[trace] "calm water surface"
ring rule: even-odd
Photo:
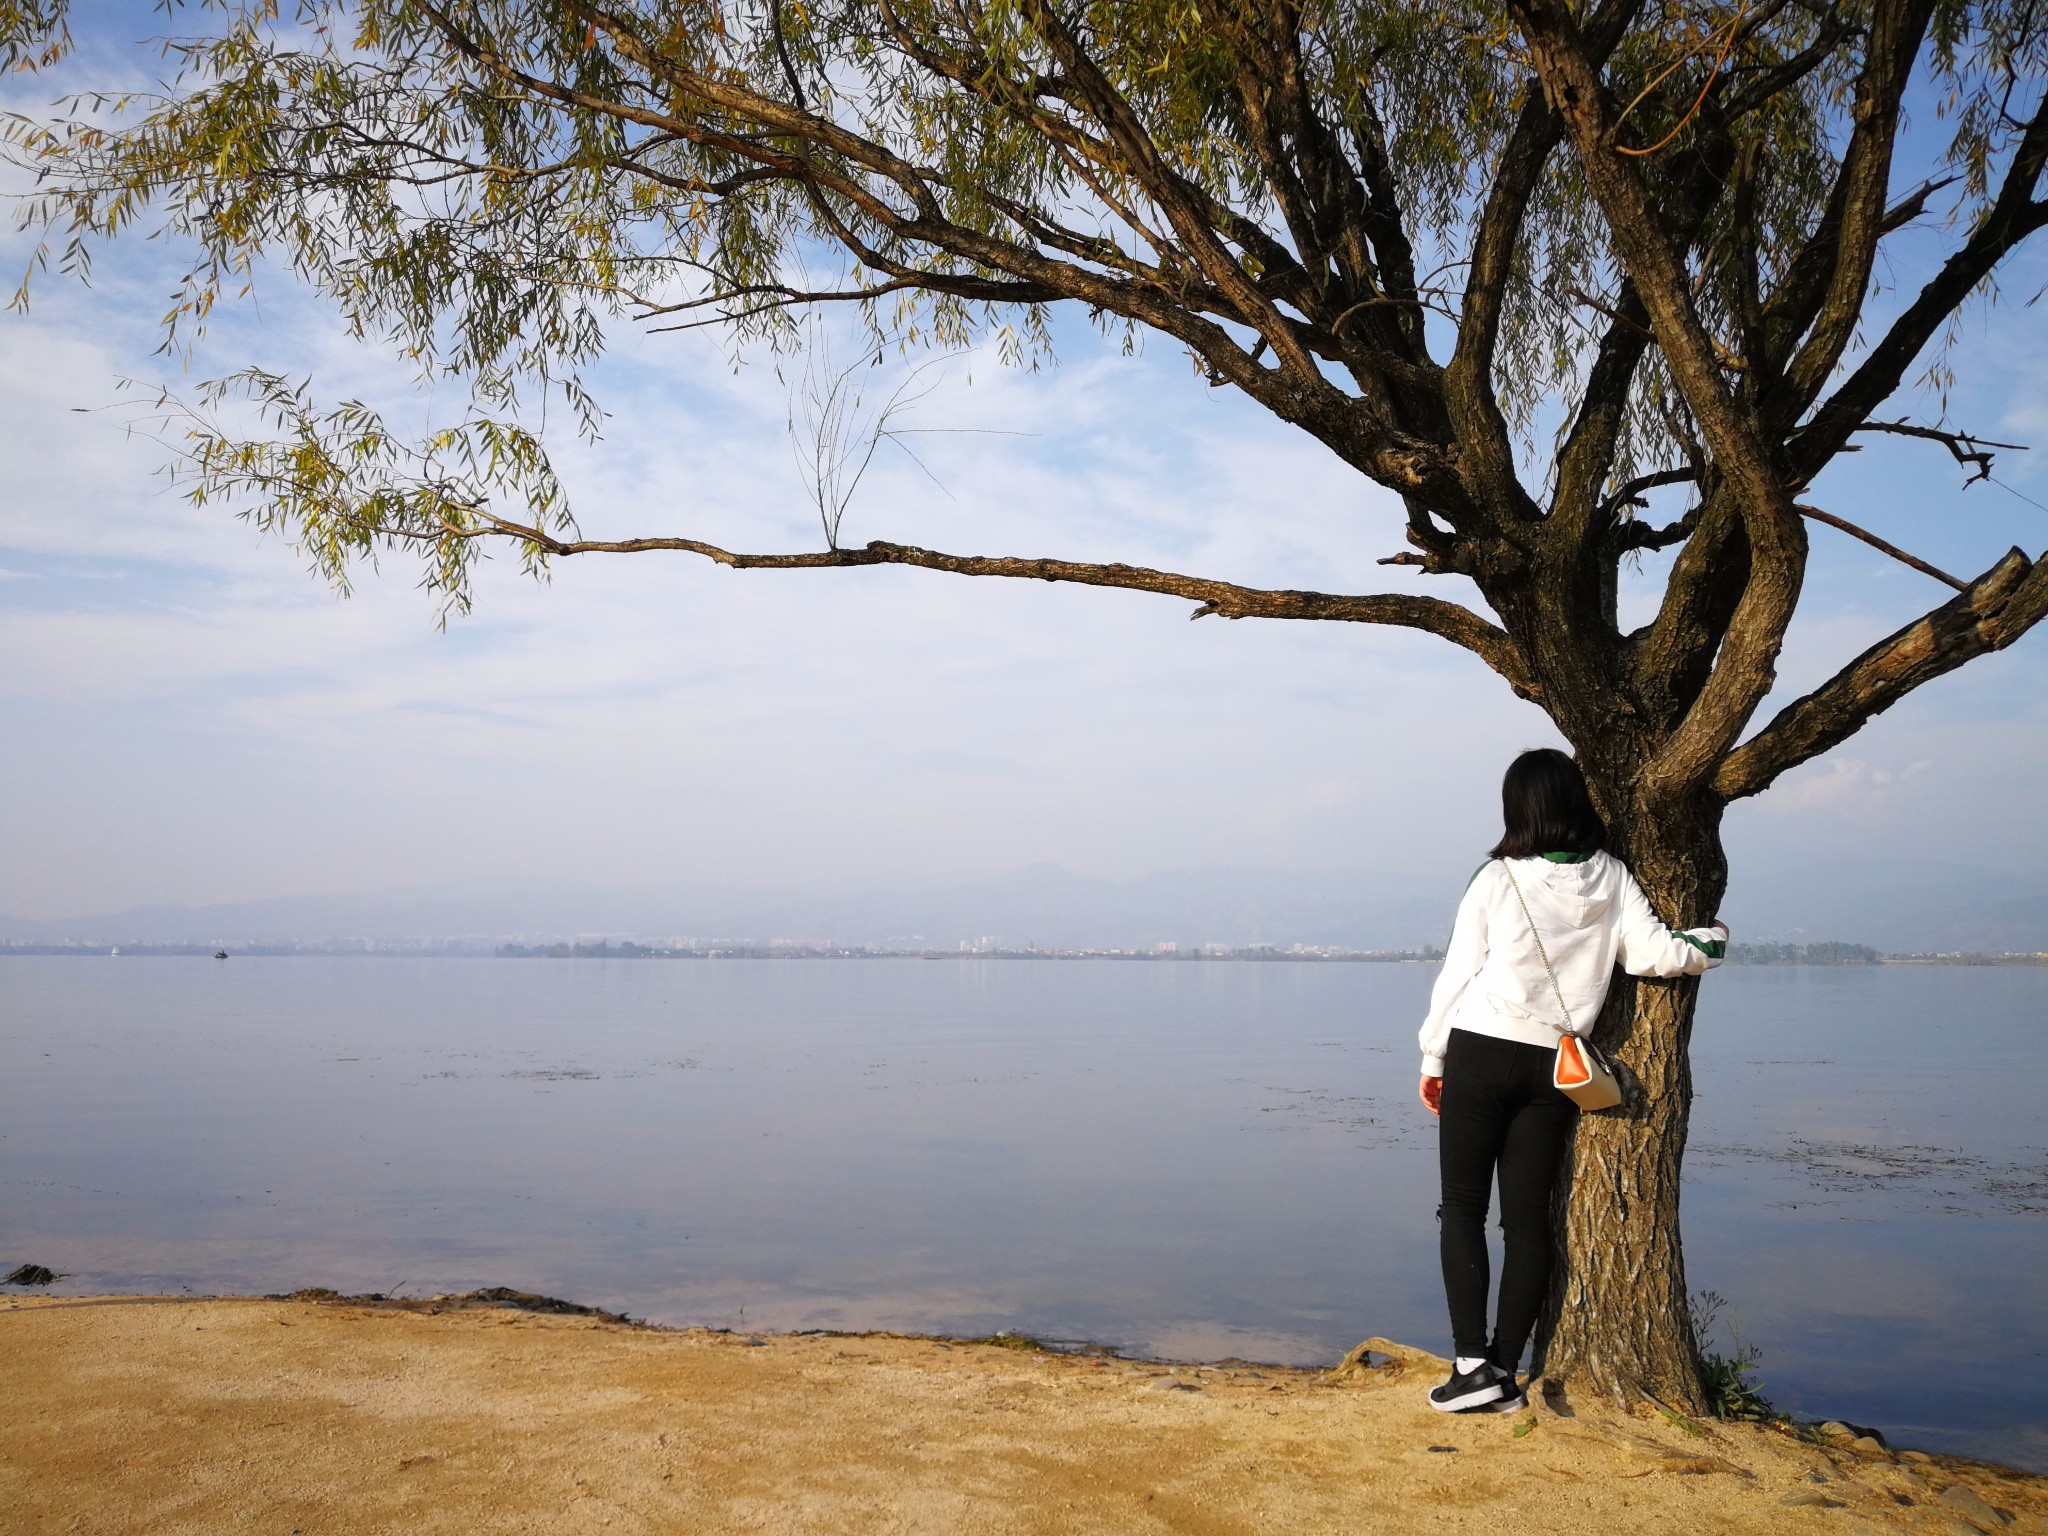
[[[835,961],[688,962],[14,957],[0,960],[0,1269],[27,1260],[70,1272],[64,1291],[458,1290],[503,1283],[674,1323],[985,1333],[1008,1328],[1170,1357],[1329,1361],[1369,1333],[1447,1347],[1435,1261],[1434,1125],[1415,1102],[1415,1034],[1432,970],[1371,964]],[[1970,1450],[2048,1471],[2048,969],[1727,969],[1707,978],[1695,1048],[1698,1095],[1685,1205],[1691,1283],[1727,1297],[1721,1339],[1761,1350],[1765,1386],[1782,1408],[1880,1425],[1904,1444]]]

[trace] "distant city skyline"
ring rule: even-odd
[[[967,884],[837,889],[707,883],[665,887],[547,886],[519,888],[487,883],[213,906],[160,906],[42,920],[0,913],[0,945],[52,943],[492,948],[499,944],[623,940],[652,945],[765,944],[1038,950],[1298,946],[1356,951],[1418,951],[1442,944],[1465,872],[1208,868],[1119,882],[1040,864]],[[2014,878],[1960,863],[1867,855],[1798,869],[1783,865],[1738,882],[1725,909],[1740,944],[1862,943],[1890,953],[2000,952],[2048,950],[2048,874]]]

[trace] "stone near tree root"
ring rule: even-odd
[[[1951,1486],[1939,1496],[1939,1503],[1985,1531],[2000,1529],[2010,1522],[2011,1516],[1997,1509],[1968,1485],[1958,1483]]]
[[[1842,1501],[1831,1497],[1817,1488],[1807,1487],[1793,1490],[1780,1498],[1779,1504],[1795,1507],[1842,1508]]]

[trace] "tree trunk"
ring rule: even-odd
[[[1679,1223],[1681,1167],[1693,1094],[1688,1049],[1699,981],[1617,979],[1594,1035],[1624,1083],[1625,1101],[1613,1110],[1581,1115],[1556,1211],[1560,1249],[1547,1339],[1538,1339],[1540,1373],[1623,1401],[1650,1397],[1678,1412],[1703,1411]],[[1623,818],[1610,818],[1611,850],[1627,861],[1659,915],[1676,927],[1703,924],[1713,917],[1727,882],[1718,804],[1680,811],[1637,805]]]

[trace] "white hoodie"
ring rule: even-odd
[[[1720,925],[1675,932],[1658,919],[1630,871],[1604,851],[1577,863],[1554,862],[1542,856],[1490,861],[1472,880],[1461,902],[1421,1036],[1424,1076],[1441,1077],[1452,1028],[1543,1046],[1554,1045],[1566,1024],[1529,925],[1533,917],[1569,1013],[1571,1031],[1584,1038],[1595,1026],[1616,964],[1634,976],[1695,975],[1722,962],[1728,934]],[[1526,918],[1505,867],[1509,863],[1529,911]]]

